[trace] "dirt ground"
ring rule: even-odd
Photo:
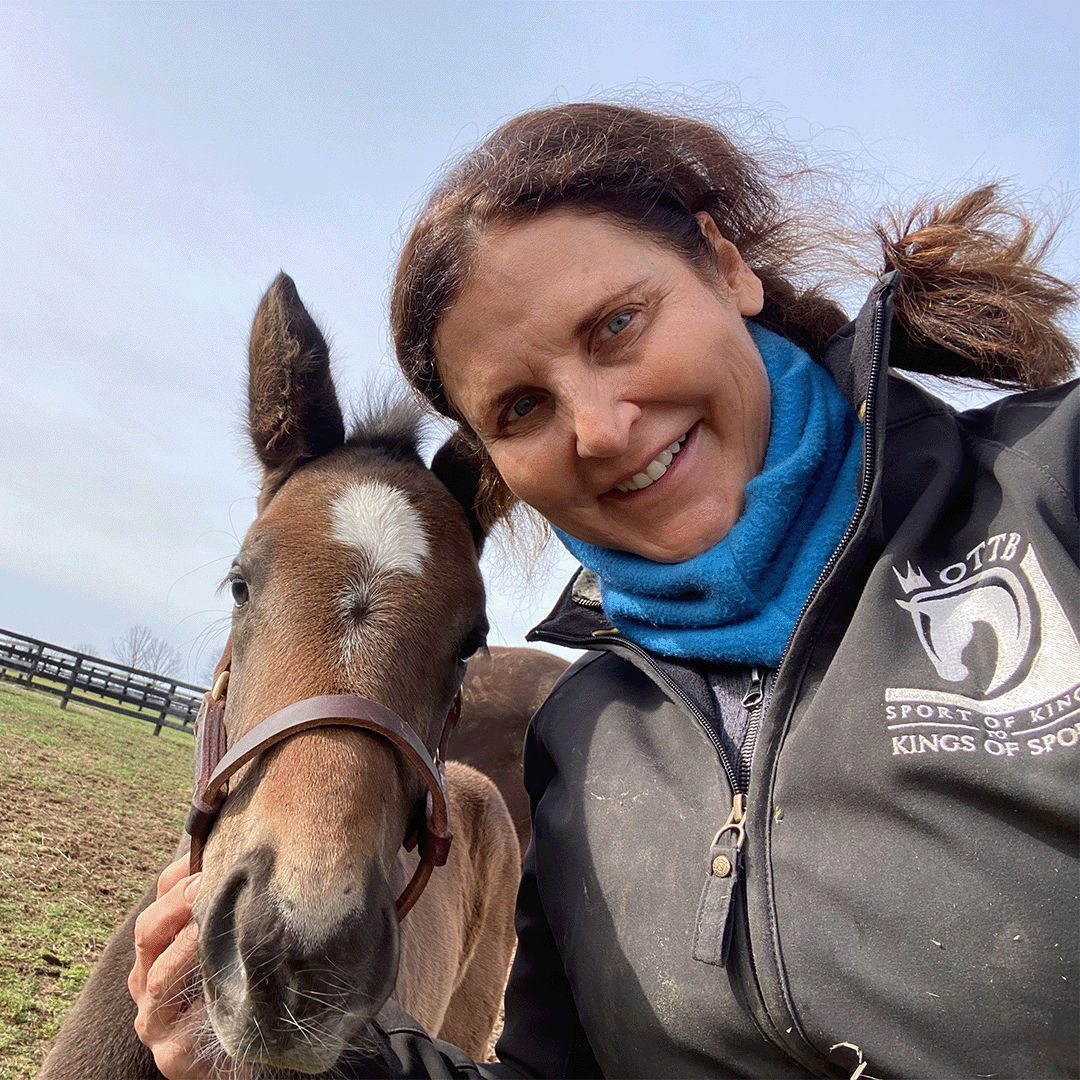
[[[96,959],[125,914],[148,887],[173,850],[187,809],[191,737],[153,737],[151,724],[74,707],[62,712],[54,701],[0,683],[0,975],[0,1080],[22,1080],[35,1074],[48,1042]]]

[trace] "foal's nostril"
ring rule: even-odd
[[[238,923],[242,926],[250,922],[252,899],[259,895],[265,896],[273,866],[273,855],[264,849],[250,854],[235,865],[222,884],[212,902],[201,929],[200,945],[205,987],[210,997],[216,997],[223,984],[231,980],[244,979],[246,967],[237,928]]]

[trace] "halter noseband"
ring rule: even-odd
[[[396,902],[397,917],[402,920],[420,896],[434,868],[445,864],[452,839],[444,772],[446,744],[460,712],[460,693],[449,711],[434,759],[412,729],[398,715],[381,704],[355,695],[327,695],[308,698],[280,709],[256,725],[229,750],[224,720],[231,651],[228,645],[217,670],[213,689],[205,695],[196,724],[195,780],[192,802],[185,828],[190,835],[189,874],[201,871],[203,848],[227,794],[229,778],[254,757],[275,744],[298,733],[318,727],[344,726],[373,731],[397,747],[423,779],[427,790],[423,815],[417,814],[403,843],[407,850],[419,847],[420,864]]]

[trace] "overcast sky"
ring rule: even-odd
[[[94,645],[102,656],[130,625],[143,622],[182,651],[191,677],[201,679],[220,651],[228,599],[214,594],[251,519],[256,479],[239,422],[247,332],[257,299],[281,267],[331,334],[343,397],[395,378],[385,318],[389,273],[411,215],[443,162],[516,112],[552,101],[610,97],[636,86],[722,101],[731,89],[821,156],[841,153],[902,196],[1004,176],[1058,204],[1077,198],[1078,174],[1080,4],[1070,3],[710,3],[441,3],[2,3],[0,15],[0,627],[68,646]],[[494,639],[516,644],[553,599],[571,564],[563,557],[525,590],[508,571],[489,575]],[[1076,222],[1065,233],[1054,265],[1064,276],[1078,276]]]

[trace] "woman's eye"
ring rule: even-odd
[[[606,335],[613,336],[619,333],[628,326],[632,318],[631,312],[624,312],[617,315],[606,324],[603,329]]]
[[[249,592],[247,583],[242,578],[233,578],[230,583],[230,590],[234,603],[238,608],[243,606],[249,601]]]
[[[513,405],[511,411],[518,417],[523,417],[533,410],[539,402],[537,395],[527,395],[517,400]]]

